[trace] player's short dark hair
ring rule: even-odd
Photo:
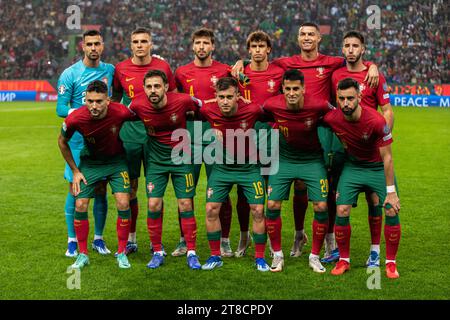
[[[90,36],[98,36],[102,37],[102,35],[99,30],[90,29],[92,30],[88,30],[83,33],[83,39],[84,41],[85,37]]]
[[[300,28],[305,27],[314,27],[319,33],[320,31],[319,26],[316,24],[312,22],[307,22],[303,23],[301,26],[300,24],[299,31],[300,29]]]
[[[346,78],[338,82],[337,89],[340,90],[345,90],[353,87],[359,94],[359,84],[355,79],[351,78]]]
[[[283,75],[282,82],[284,83],[285,80],[294,81],[296,81],[299,80],[303,86],[304,82],[304,75],[300,70],[296,69],[290,69],[286,71],[285,71]]]
[[[135,35],[136,34],[148,34],[151,38],[151,32],[148,28],[142,27],[137,27],[136,29],[132,31],[131,36]]]
[[[247,44],[247,49],[251,48],[250,47],[250,43],[253,42],[266,42],[268,47],[272,49],[272,45],[270,36],[266,32],[259,30],[249,34],[246,44]]]
[[[164,84],[168,84],[168,80],[167,76],[163,71],[159,70],[150,70],[145,74],[144,79],[144,86],[145,84],[146,79],[153,77],[161,77],[163,81]]]
[[[234,87],[237,91],[238,89],[238,82],[235,78],[229,77],[223,77],[219,79],[216,84],[216,91],[221,91],[229,89],[230,87]]]
[[[347,38],[356,38],[360,40],[360,41],[363,45],[365,44],[365,40],[363,34],[355,30],[350,30],[352,31],[349,31],[344,35],[343,40],[345,40]]]
[[[94,92],[107,94],[108,92],[108,88],[106,84],[102,81],[98,80],[93,80],[87,87],[86,92]]]
[[[208,28],[200,28],[193,32],[191,38],[192,42],[194,42],[196,38],[205,37],[210,38],[212,44],[214,44],[215,40],[214,31]]]

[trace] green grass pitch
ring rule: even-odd
[[[314,274],[308,267],[307,253],[299,258],[286,258],[285,269],[282,273],[259,273],[253,266],[253,248],[245,258],[225,258],[224,267],[211,272],[193,271],[187,268],[185,257],[167,257],[164,266],[156,270],[147,269],[146,264],[150,258],[148,247],[149,239],[146,228],[146,200],[143,180],[140,181],[139,202],[141,207],[137,231],[139,250],[137,254],[130,255],[131,269],[120,271],[113,256],[102,256],[90,251],[91,265],[81,270],[80,289],[68,289],[66,280],[74,274],[67,273],[67,268],[74,260],[64,256],[66,245],[66,228],[63,208],[68,185],[63,179],[63,160],[56,144],[62,120],[55,115],[55,103],[0,103],[0,299],[242,299],[448,299],[450,295],[450,228],[449,217],[450,199],[448,192],[450,181],[450,110],[437,108],[394,108],[395,118],[393,153],[395,169],[400,189],[402,236],[397,262],[401,277],[393,281],[386,278],[383,266],[381,272],[380,289],[368,290],[367,283],[369,276],[364,265],[368,255],[370,238],[367,220],[367,208],[362,194],[357,208],[351,214],[352,234],[351,250],[352,270],[340,277],[331,276],[329,265],[326,274]],[[173,250],[179,237],[179,229],[173,191],[171,185],[166,194],[166,211],[164,221],[163,242],[168,253]],[[205,227],[205,179],[203,174],[197,192],[195,204],[198,227],[198,253],[202,263],[209,256]],[[292,200],[283,206],[283,251],[288,254],[293,238]],[[115,226],[116,212],[113,199],[109,194],[109,210],[105,236],[111,250],[117,250]],[[238,221],[234,211],[231,235],[232,247],[236,248],[239,235]],[[305,224],[308,235],[311,235],[311,223],[312,213],[310,204]],[[89,244],[93,238],[92,210],[90,209],[91,228]],[[381,249],[384,263],[384,238]],[[309,242],[304,252],[309,251],[311,247]],[[235,191],[231,197],[235,204]]]

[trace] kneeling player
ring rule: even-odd
[[[219,79],[216,85],[216,102],[207,103],[200,109],[200,113],[205,117],[215,131],[216,139],[223,148],[223,161],[219,161],[216,149],[214,166],[208,179],[207,189],[206,220],[207,235],[211,252],[211,256],[202,267],[203,270],[211,270],[223,264],[220,254],[221,223],[219,217],[219,212],[222,205],[227,199],[232,188],[235,183],[242,188],[247,199],[253,219],[253,238],[255,245],[255,259],[257,270],[262,271],[269,271],[269,267],[264,258],[264,254],[267,238],[265,227],[264,207],[265,195],[265,182],[261,176],[259,166],[248,161],[252,152],[251,149],[255,142],[244,143],[242,139],[249,137],[247,130],[253,128],[256,121],[262,114],[261,108],[255,104],[248,104],[239,100],[239,92],[237,80],[227,77]],[[240,152],[244,153],[245,157],[243,165],[236,160],[241,156]],[[230,149],[228,143],[230,139],[234,140]],[[234,146],[237,139],[238,145]],[[239,145],[240,141],[244,146]]]
[[[385,226],[384,230],[386,245],[386,274],[388,278],[398,278],[399,274],[396,265],[396,259],[401,233],[399,218],[400,202],[396,190],[391,147],[392,139],[391,130],[383,117],[375,109],[360,106],[361,96],[358,82],[350,77],[339,81],[337,89],[337,99],[340,109],[336,109],[328,113],[323,120],[329,125],[341,141],[346,152],[346,159],[342,173],[338,183],[336,200],[337,208],[337,214],[335,227],[336,241],[339,249],[340,259],[331,273],[335,275],[340,275],[350,269],[350,242],[351,228],[349,222],[350,211],[357,198],[359,193],[368,190],[376,193],[379,200],[378,205],[382,205],[385,209]]]
[[[129,230],[130,209],[129,204],[129,193],[130,187],[126,161],[122,142],[119,137],[119,132],[123,122],[135,118],[134,114],[121,104],[110,102],[107,94],[108,90],[106,84],[97,80],[90,83],[86,91],[86,105],[72,112],[64,121],[58,142],[61,153],[73,172],[73,192],[76,197],[74,226],[79,246],[79,254],[76,261],[71,267],[79,269],[90,263],[89,262],[87,247],[87,240],[89,231],[88,208],[90,198],[94,197],[94,191],[97,183],[107,178],[115,196],[118,213],[117,226],[118,241],[119,245],[117,259],[120,268],[127,268],[131,266],[125,253]],[[76,165],[68,143],[75,131],[80,132],[85,141],[85,146],[81,153],[81,159],[78,168]]]

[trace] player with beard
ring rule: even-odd
[[[337,92],[337,101],[340,109],[335,109],[326,114],[324,118],[324,123],[330,126],[344,146],[346,158],[337,188],[336,202],[337,206],[337,215],[335,227],[336,240],[338,245],[340,258],[335,267],[331,272],[334,275],[341,275],[350,269],[350,244],[351,228],[349,219],[352,206],[357,200],[359,193],[368,190],[375,193],[385,210],[385,225],[384,232],[386,244],[386,274],[388,278],[398,278],[399,274],[397,270],[396,260],[401,234],[401,228],[399,219],[400,203],[397,192],[391,147],[392,141],[391,129],[383,117],[375,109],[361,105],[360,83],[351,78],[345,78],[338,83]]]
[[[58,98],[56,110],[58,116],[65,118],[71,113],[85,104],[86,87],[94,80],[101,80],[110,88],[112,85],[114,70],[114,66],[100,61],[104,46],[103,39],[99,31],[95,30],[88,30],[83,35],[82,47],[84,54],[83,59],[64,70],[59,79],[57,84],[58,92]],[[107,205],[106,186],[105,182],[98,182],[95,193],[93,211],[95,226],[94,240],[92,244],[93,249],[99,253],[104,255],[110,253],[103,238],[103,233],[106,221],[108,204]],[[75,200],[72,190],[73,173],[68,164],[66,163],[64,177],[69,183],[69,191],[66,198],[65,209],[66,222],[68,231],[68,247],[65,255],[69,257],[77,257],[77,241],[74,226]],[[80,153],[84,146],[83,138],[79,132],[75,132],[71,137],[68,143],[70,147],[76,166],[80,161]]]
[[[205,28],[201,28],[192,33],[192,47],[194,54],[194,60],[187,64],[178,68],[175,73],[175,78],[177,86],[179,92],[183,92],[202,100],[209,100],[215,98],[215,85],[219,78],[229,76],[230,70],[230,66],[219,62],[213,59],[212,55],[215,49],[215,39],[213,30]],[[221,245],[221,255],[225,257],[229,257],[233,256],[229,238],[232,216],[232,205],[229,197],[221,207],[219,216],[222,224]],[[202,156],[204,147],[209,143],[200,141],[196,141],[194,133],[194,123],[201,124],[202,134],[211,127],[208,121],[199,122],[193,121],[187,121],[187,127],[191,135],[193,152],[193,156]],[[186,254],[187,249],[183,233],[181,235],[180,240],[176,248],[172,253],[173,256],[180,256]],[[194,174],[195,185],[197,185],[202,165],[199,159],[192,158],[195,167]],[[209,177],[212,166],[205,163],[206,176]],[[240,200],[238,197],[238,204]]]
[[[387,90],[387,84],[383,74],[380,73],[378,86],[374,88],[369,86],[366,80],[368,69],[363,60],[363,56],[365,52],[365,45],[364,36],[357,31],[349,31],[344,35],[342,51],[347,63],[345,67],[340,68],[333,73],[332,80],[333,97],[336,94],[339,81],[349,77],[359,82],[361,97],[361,105],[372,108],[376,110],[380,108],[385,119],[391,130],[393,129],[394,116]],[[369,256],[367,263],[367,267],[378,267],[380,262],[380,245],[382,225],[382,206],[376,192],[365,192],[368,205],[368,217],[371,234],[371,247]],[[344,150],[338,139],[334,135],[335,139],[332,145],[332,150],[333,154],[343,154]],[[334,224],[331,220],[329,228],[334,228]],[[323,258],[323,262],[329,262],[327,258]],[[338,181],[333,181],[336,187]]]

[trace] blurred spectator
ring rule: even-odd
[[[320,52],[339,56],[343,33],[351,29],[357,29],[366,35],[367,48],[366,59],[375,62],[384,73],[390,83],[450,83],[448,63],[449,59],[448,15],[449,9],[444,0],[406,1],[370,0],[348,1],[338,0],[304,1],[246,0],[222,1],[196,0],[133,0],[46,1],[42,0],[26,1],[19,0],[11,1],[0,0],[2,16],[8,18],[0,20],[0,79],[50,79],[58,76],[60,72],[75,60],[68,57],[68,35],[74,33],[66,28],[66,7],[75,4],[81,7],[83,25],[101,25],[106,45],[103,60],[114,64],[130,56],[129,39],[131,31],[138,26],[148,27],[152,30],[155,53],[165,58],[174,69],[192,60],[190,33],[201,26],[212,28],[216,34],[216,49],[214,58],[222,62],[232,64],[238,58],[247,56],[245,41],[248,34],[259,28],[273,35],[274,41],[273,57],[299,53],[297,41],[298,26],[303,22],[312,21],[320,25],[329,25],[332,33],[323,36]],[[365,8],[375,4],[381,8],[381,30],[368,30],[366,23],[368,16]]]

